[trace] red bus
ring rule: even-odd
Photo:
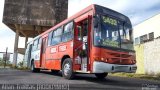
[[[33,72],[37,72],[41,69],[46,69],[50,70],[54,72],[62,71],[62,76],[67,79],[72,79],[76,73],[90,73],[95,74],[96,77],[101,79],[106,77],[109,72],[124,72],[133,73],[136,71],[137,67],[136,68],[135,52],[133,48],[132,30],[132,26],[129,18],[117,12],[102,6],[96,5],[94,4],[89,6],[73,16],[54,26],[48,30],[33,39],[33,41],[29,42],[26,51],[25,59],[29,62],[28,64]]]

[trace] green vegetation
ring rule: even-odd
[[[154,75],[148,75],[142,74],[128,73],[111,73],[108,75],[115,76],[125,77],[138,78],[142,79],[155,80],[160,80],[160,74]]]
[[[25,66],[24,65],[24,61],[19,62],[18,65],[14,68],[21,70],[29,70],[29,68]]]
[[[17,69],[22,70],[29,70],[29,68],[24,66],[24,62],[22,61],[17,64],[17,66],[13,66],[11,62],[8,60],[6,62],[6,67]],[[0,67],[4,67],[5,63],[5,62],[1,57],[0,59]]]
[[[4,61],[1,57],[0,60],[0,66],[4,66],[5,64],[5,59]],[[11,66],[11,63],[8,59],[6,62],[6,66]]]

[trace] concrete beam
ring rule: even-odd
[[[35,30],[39,33],[37,34],[41,34],[42,32],[42,27],[40,26],[35,26]]]
[[[25,48],[18,48],[18,53],[22,54],[23,56],[25,53]]]
[[[25,37],[28,36],[23,32],[23,28],[22,30],[21,25],[15,24],[15,27],[17,31],[18,29],[20,33]]]
[[[24,30],[20,30],[20,33],[24,35],[26,38],[27,35],[22,31]]]

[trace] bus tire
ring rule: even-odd
[[[95,76],[99,79],[103,79],[109,74],[107,73],[96,73]]]
[[[39,68],[35,68],[34,61],[32,61],[31,66],[31,71],[34,72],[40,72],[40,69]]]
[[[73,67],[72,62],[70,58],[66,58],[63,63],[62,66],[62,75],[65,79],[69,79],[68,80],[73,78],[74,76]]]

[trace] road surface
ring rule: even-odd
[[[50,72],[42,71],[39,73],[33,73],[29,71],[16,70],[12,69],[0,69],[0,90],[16,90],[14,89],[21,90],[33,90],[31,89],[40,90],[52,90],[50,89],[57,90],[100,90],[98,89],[103,90],[160,90],[160,81],[155,81],[138,79],[134,78],[128,78],[122,77],[108,76],[103,80],[98,80],[94,75],[90,74],[77,74],[75,78],[72,80],[68,80],[64,79],[61,75],[61,73],[54,74]],[[49,86],[50,84],[50,88]],[[25,85],[27,86],[24,86]],[[34,86],[31,86],[32,85]]]

